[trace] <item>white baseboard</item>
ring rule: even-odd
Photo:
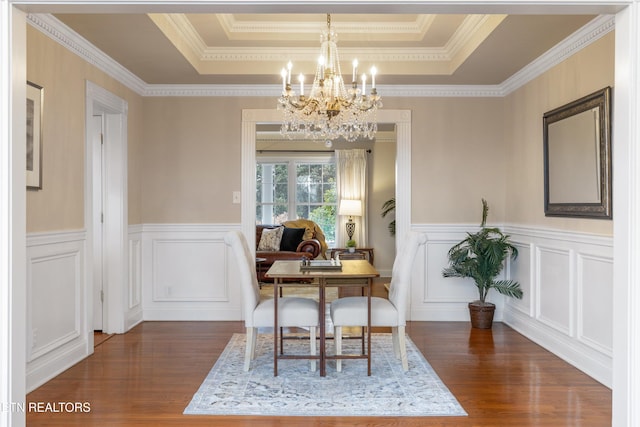
[[[84,359],[92,353],[93,349],[88,348],[88,341],[79,339],[72,342],[68,343],[33,361],[27,364],[26,377],[26,391],[29,393],[74,365]]]
[[[164,309],[148,309],[144,311],[144,321],[220,321],[241,320],[238,316],[240,308],[218,309],[213,310],[204,308],[199,309],[189,308],[168,308]]]
[[[611,357],[595,351],[574,339],[557,332],[543,324],[535,321],[516,310],[506,309],[504,323],[536,343],[587,374],[607,387],[612,388],[612,361]]]

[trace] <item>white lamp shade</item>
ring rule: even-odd
[[[361,200],[349,199],[342,199],[340,202],[338,214],[346,216],[362,216],[362,204]]]

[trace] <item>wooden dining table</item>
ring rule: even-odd
[[[346,260],[338,261],[340,269],[335,266],[331,266],[330,261],[318,262],[306,266],[300,261],[279,260],[274,262],[265,275],[274,280],[274,376],[278,376],[278,359],[319,359],[320,369],[320,376],[326,376],[326,360],[331,359],[367,359],[367,370],[369,377],[371,374],[371,299],[373,279],[380,275],[373,265],[366,260]],[[278,300],[281,295],[281,290],[287,287],[300,287],[302,286],[312,286],[318,288],[319,309],[320,313],[319,326],[320,333],[319,356],[291,355],[279,354],[278,323]],[[366,333],[366,354],[356,354],[328,356],[326,350],[326,304],[325,291],[327,287],[360,287],[367,296],[368,315]]]

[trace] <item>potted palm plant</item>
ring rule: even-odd
[[[479,300],[469,303],[469,308],[472,327],[483,329],[491,329],[495,308],[495,304],[485,301],[490,290],[494,289],[501,294],[521,299],[523,295],[520,285],[517,281],[509,280],[495,280],[503,268],[505,260],[509,257],[515,261],[518,254],[517,248],[510,242],[509,236],[504,234],[497,228],[486,227],[486,221],[489,209],[486,200],[482,199],[483,207],[481,229],[476,233],[468,233],[466,238],[451,248],[448,253],[449,266],[442,271],[443,277],[452,277],[473,278],[479,293]]]
[[[383,204],[382,209],[381,215],[383,218],[395,211],[396,205],[395,197],[388,200]],[[388,228],[389,231],[392,236],[395,236],[396,227],[396,223],[395,219],[389,223]]]

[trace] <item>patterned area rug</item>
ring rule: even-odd
[[[278,378],[273,376],[273,335],[263,334],[258,335],[257,357],[248,373],[243,371],[245,334],[235,334],[185,410],[183,414],[202,415],[337,416],[466,416],[467,414],[439,378],[411,340],[407,337],[409,371],[403,372],[400,361],[394,358],[391,334],[372,334],[372,376],[366,376],[366,360],[343,360],[343,370],[339,373],[335,371],[335,361],[328,361],[326,377],[319,377],[319,371],[311,372],[309,360],[282,360],[278,362],[279,372]],[[285,354],[304,354],[308,352],[308,340],[302,339],[285,340]],[[360,346],[360,339],[343,340],[344,353],[358,353]],[[332,342],[327,342],[327,351],[333,353]]]

